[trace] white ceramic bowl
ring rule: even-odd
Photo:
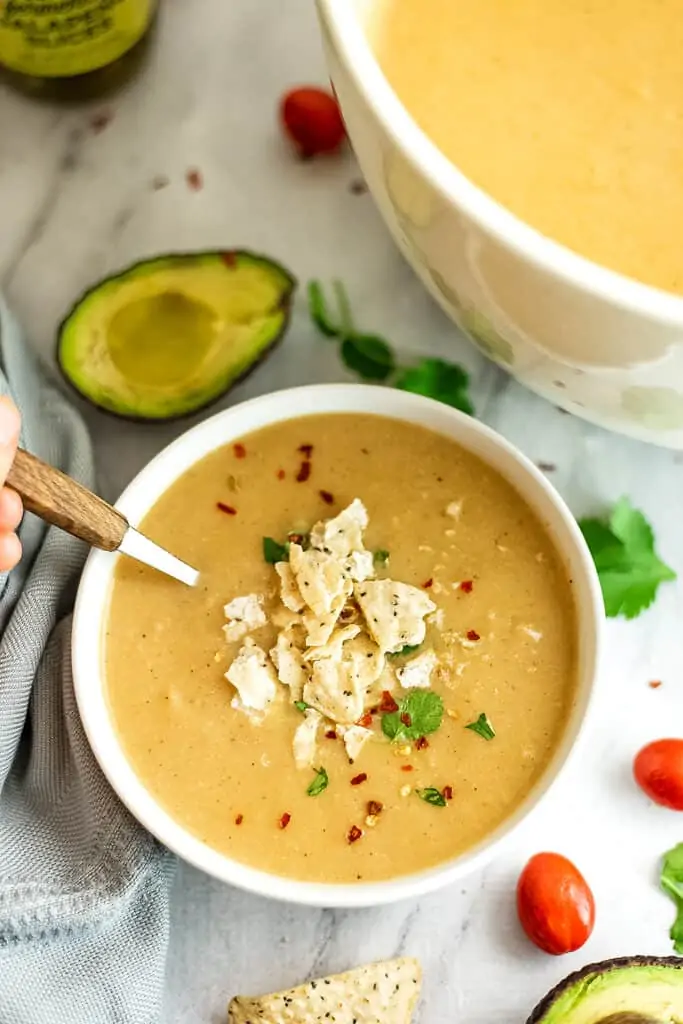
[[[371,191],[399,247],[437,301],[483,351],[531,389],[572,412],[624,434],[666,446],[683,448],[683,298],[658,291],[591,263],[527,226],[466,179],[439,151],[408,114],[382,74],[365,37],[364,25],[381,0],[317,0],[330,72],[354,148]]]
[[[210,848],[173,820],[141,783],[127,760],[109,714],[103,676],[104,625],[117,556],[95,551],[90,554],[82,577],[75,608],[72,653],[75,691],[80,714],[92,749],[113,788],[135,817],[166,846],[195,866],[220,879],[262,895],[315,906],[370,906],[417,895],[444,885],[482,865],[497,853],[550,787],[567,760],[584,721],[595,679],[602,612],[602,601],[593,563],[572,515],[543,475],[520,453],[486,426],[440,403],[397,390],[359,385],[322,385],[277,392],[225,410],[188,431],[158,455],[131,483],[116,505],[135,526],[171,484],[193,464],[214,449],[256,429],[297,416],[328,412],[373,413],[420,424],[453,439],[495,468],[513,484],[546,525],[566,563],[578,607],[579,683],[575,704],[561,744],[543,778],[516,813],[483,842],[465,854],[429,870],[389,881],[354,885],[330,885],[289,880],[250,868]]]

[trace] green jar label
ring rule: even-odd
[[[113,62],[134,46],[147,30],[153,12],[154,0],[0,0],[0,63],[14,71],[38,77],[65,77],[86,73],[103,67]]]

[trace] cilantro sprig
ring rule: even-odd
[[[436,399],[473,416],[474,408],[469,397],[469,376],[461,366],[435,358],[423,358],[414,365],[406,367],[399,366],[392,346],[381,336],[357,331],[353,324],[348,296],[342,283],[336,279],[332,285],[337,307],[336,317],[330,310],[320,281],[313,280],[308,283],[309,315],[322,334],[340,341],[340,354],[344,365],[365,380],[388,383],[400,389]]]
[[[373,554],[373,561],[375,565],[379,566],[384,567],[388,564],[390,556],[390,552],[385,549],[377,549]]]
[[[665,854],[663,858],[660,876],[660,884],[662,888],[672,899],[676,908],[676,917],[669,933],[676,954],[683,954],[683,843],[679,843]]]
[[[303,714],[307,709],[312,709],[312,705],[303,700],[298,700],[293,702],[295,707]]]
[[[486,740],[492,740],[496,734],[493,726],[486,713],[481,713],[476,720],[466,725],[465,728],[474,732]]]
[[[384,735],[392,741],[407,742],[415,741],[438,730],[442,723],[444,710],[442,698],[434,691],[418,688],[407,690],[406,696],[400,701],[397,711],[383,714],[381,724]]]
[[[628,619],[635,618],[652,604],[661,583],[676,580],[676,573],[660,559],[656,553],[652,528],[643,514],[632,506],[628,498],[622,496],[606,519],[586,518],[578,522],[595,563],[602,591],[606,615],[611,618],[622,615]]]
[[[314,778],[306,790],[308,796],[314,797],[319,795],[329,786],[329,777],[327,772],[324,767],[321,767],[316,770]]]

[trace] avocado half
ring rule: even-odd
[[[647,1024],[651,1021],[667,1024],[683,1020],[683,958],[636,956],[619,958],[591,964],[571,974],[550,991],[534,1010],[528,1019],[527,1024]]]
[[[59,326],[57,358],[62,373],[81,395],[97,406],[122,417],[146,420],[166,420],[190,414],[214,401],[245,376],[270,352],[287,330],[295,279],[277,262],[243,250],[164,255],[140,262],[92,287],[77,302]]]

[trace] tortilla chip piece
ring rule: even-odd
[[[284,992],[258,997],[234,997],[228,1008],[228,1024],[319,1024],[410,1024],[420,994],[421,968],[417,960],[410,958],[401,958],[367,965],[345,973],[313,981]]]

